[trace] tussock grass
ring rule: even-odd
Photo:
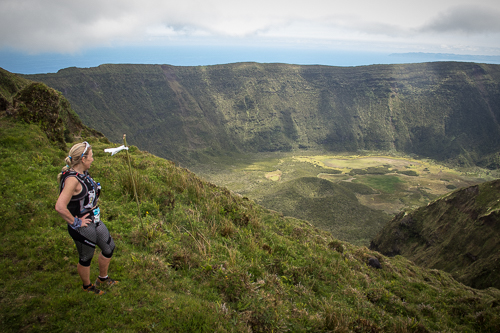
[[[73,331],[92,332],[331,332],[497,332],[500,328],[500,293],[497,289],[477,290],[462,285],[443,272],[419,268],[402,257],[388,258],[376,252],[341,241],[301,220],[286,218],[228,190],[201,180],[189,170],[177,167],[172,163],[131,147],[130,153],[140,190],[143,229],[140,224],[135,202],[131,196],[124,155],[109,156],[102,151],[111,145],[104,139],[84,137],[93,146],[95,161],[90,172],[103,187],[101,209],[104,220],[115,240],[117,247],[110,268],[110,275],[122,282],[100,297],[83,293],[76,270],[77,254],[64,222],[53,209],[58,194],[56,179],[66,152],[52,144],[37,126],[22,124],[3,118],[0,122],[0,191],[2,198],[0,205],[2,244],[0,248],[0,324],[4,332]],[[375,257],[381,262],[381,270],[367,265],[368,259]],[[91,268],[92,278],[98,276],[95,259]]]

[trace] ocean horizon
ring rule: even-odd
[[[271,63],[281,63],[301,65],[321,65],[347,67],[385,64],[418,63],[436,61],[460,61],[481,63],[500,64],[500,56],[474,55],[464,55],[441,53],[393,53],[323,49],[298,49],[282,48],[282,49],[246,47],[176,46],[171,48],[163,47],[130,47],[94,49],[74,54],[43,53],[30,55],[10,50],[0,50],[0,67],[10,72],[18,74],[36,74],[55,73],[63,68],[76,67],[83,68],[96,67],[103,64],[166,64],[176,66],[204,66],[244,62]]]

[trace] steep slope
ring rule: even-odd
[[[99,297],[82,292],[76,270],[77,254],[64,222],[53,210],[57,195],[56,175],[61,169],[66,152],[52,142],[38,124],[1,116],[0,121],[0,207],[2,242],[0,249],[0,321],[3,332],[75,332],[114,331],[137,332],[150,331],[173,332],[442,332],[497,332],[500,328],[500,291],[496,289],[476,290],[455,282],[448,273],[420,268],[402,257],[388,258],[367,249],[339,241],[299,220],[283,218],[245,199],[201,180],[188,170],[177,167],[171,162],[130,147],[130,155],[142,213],[139,217],[132,195],[125,154],[111,156],[102,150],[111,146],[106,139],[81,131],[79,140],[88,140],[92,145],[95,159],[90,172],[102,185],[101,214],[117,244],[109,272],[121,283],[108,290],[106,295]],[[92,263],[92,277],[97,275],[96,261]]]
[[[417,154],[439,160],[450,160],[466,165],[477,162],[495,169],[499,161],[497,154],[500,148],[500,66],[469,63],[443,62],[437,63],[354,67],[304,66],[276,64],[243,63],[213,66],[179,67],[164,65],[104,65],[89,69],[69,68],[56,73],[26,76],[45,83],[62,92],[70,101],[84,122],[108,135],[111,140],[118,141],[123,133],[129,133],[138,146],[161,156],[181,161],[191,161],[204,155],[235,151],[286,151],[303,148],[324,148],[332,151],[381,150],[395,150]]]
[[[386,255],[395,255],[399,254],[425,267],[443,270],[452,274],[457,280],[475,288],[500,287],[500,180],[495,180],[478,185],[458,190],[410,213],[402,213],[397,216],[383,228],[372,242],[370,248]]]

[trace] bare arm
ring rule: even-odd
[[[82,189],[81,185],[77,179],[73,177],[68,177],[65,181],[64,188],[60,194],[55,206],[55,209],[68,224],[72,225],[74,222],[74,217],[67,208],[72,196],[80,193]],[[82,222],[81,227],[86,227],[91,221],[88,217],[88,213],[81,218]]]

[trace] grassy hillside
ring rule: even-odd
[[[300,149],[324,149],[337,152],[365,150],[399,151],[465,165],[480,164],[484,167],[495,168],[499,165],[500,129],[500,65],[448,62],[419,64],[382,65],[355,67],[305,66],[278,64],[241,63],[213,66],[181,67],[162,65],[104,65],[94,68],[68,68],[57,73],[26,76],[37,81],[41,81],[62,92],[69,100],[84,123],[106,134],[111,140],[119,141],[123,132],[128,132],[136,145],[160,156],[185,163],[203,160],[202,157],[234,152],[290,151]]]
[[[74,134],[78,136],[83,132],[83,134],[104,137],[101,133],[82,124],[81,120],[71,107],[67,99],[59,92],[41,83],[23,79],[18,76],[11,73],[0,68],[0,116],[9,116],[26,123],[33,123],[37,124],[51,142],[59,144],[59,148],[66,149],[66,141],[72,142]]]
[[[171,162],[131,147],[130,153],[139,196],[142,216],[138,218],[124,153],[112,156],[102,151],[111,146],[106,139],[84,131],[70,133],[76,139],[89,141],[93,147],[95,161],[90,172],[103,186],[101,211],[117,245],[110,269],[111,276],[122,282],[100,297],[82,292],[76,270],[77,254],[64,222],[53,210],[57,195],[56,177],[62,166],[69,142],[63,149],[38,124],[3,116],[0,120],[0,207],[2,242],[0,249],[0,324],[4,332],[72,331],[247,332],[496,332],[500,329],[500,291],[496,289],[476,290],[457,282],[444,272],[420,268],[402,257],[388,258],[367,249],[336,240],[331,235],[299,220],[284,218],[226,190],[201,180],[188,170],[177,167]],[[90,270],[93,277],[98,276],[95,260]],[[376,258],[380,263],[380,269],[367,264]]]
[[[500,288],[499,272],[500,268],[500,226],[498,222],[500,218],[500,180],[492,181],[458,190],[412,212],[399,214],[383,228],[373,241],[370,247],[388,255],[400,254],[418,264],[426,267],[444,270],[452,274],[457,280],[476,288],[486,288],[492,286]]]
[[[303,177],[277,186],[261,200],[267,207],[281,212],[285,215],[307,220],[319,228],[330,232],[347,241],[357,244],[368,244],[373,236],[381,229],[384,224],[390,220],[390,215],[386,214],[381,211],[371,209],[360,204],[351,183],[337,184],[315,177]]]
[[[400,154],[381,155],[374,152],[366,152],[353,156],[345,154],[335,156],[314,154],[300,155],[289,153],[274,153],[242,154],[237,157],[213,159],[211,163],[204,163],[191,168],[196,174],[216,184],[248,197],[264,207],[281,212],[285,215],[305,220],[322,229],[331,232],[336,238],[358,245],[369,246],[370,242],[385,224],[401,211],[408,211],[423,206],[454,189],[471,186],[500,176],[499,171],[485,170],[476,167],[467,173],[448,168],[432,160],[411,158]]]
[[[82,293],[76,270],[77,254],[64,223],[52,209],[57,196],[55,177],[60,169],[65,152],[51,144],[37,126],[15,123],[1,119],[1,207],[3,243],[1,250],[1,322],[4,331],[73,331],[76,326],[82,331],[221,331],[275,331],[414,332],[437,331],[476,331],[495,332],[500,326],[500,292],[495,289],[478,291],[455,282],[448,274],[415,266],[402,257],[390,259],[364,248],[337,241],[328,234],[297,220],[283,218],[262,209],[251,202],[197,179],[195,175],[168,162],[133,148],[131,152],[141,200],[142,228],[131,194],[124,155],[110,156],[102,152],[110,145],[89,137],[96,159],[91,174],[103,184],[102,210],[107,224],[118,245],[111,267],[112,276],[123,282],[101,298]],[[377,270],[367,265],[369,257],[378,257],[383,268]],[[91,275],[96,276],[97,270],[94,262]]]
[[[0,68],[0,110],[6,110],[8,106],[12,104],[12,97],[20,90],[30,83],[32,81],[24,79],[19,76],[4,70],[4,69]]]

